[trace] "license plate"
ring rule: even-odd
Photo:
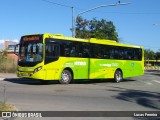
[[[28,77],[28,73],[21,73],[21,76],[24,77]]]

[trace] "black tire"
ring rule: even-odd
[[[72,82],[72,75],[70,71],[68,70],[64,70],[61,75],[60,83],[63,84],[68,84]]]
[[[114,81],[117,83],[121,82],[123,79],[122,72],[120,70],[116,70],[114,76]]]

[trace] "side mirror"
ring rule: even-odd
[[[14,54],[18,56],[19,54],[19,44],[16,44],[14,48]]]

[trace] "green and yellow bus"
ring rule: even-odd
[[[30,78],[40,80],[45,83],[51,80],[59,80],[63,84],[67,84],[73,82],[74,80],[89,79],[103,79],[114,78],[115,82],[120,82],[124,78],[136,76],[140,76],[144,74],[144,51],[142,46],[137,46],[126,44],[122,44],[109,40],[97,39],[93,38],[89,39],[82,39],[76,38],[66,37],[60,34],[52,34],[47,33],[43,34],[39,34],[27,35],[21,37],[19,45],[18,60],[17,76],[23,78]]]

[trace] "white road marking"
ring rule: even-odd
[[[144,82],[148,85],[153,85],[153,84],[149,82]]]
[[[155,81],[153,82],[160,83],[160,81],[156,80],[152,80]]]

